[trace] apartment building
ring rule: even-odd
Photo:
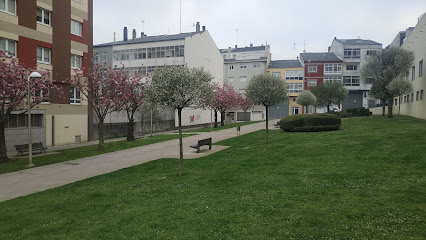
[[[343,69],[343,79],[340,79],[349,91],[348,96],[341,106],[343,110],[362,107],[368,108],[375,107],[375,99],[368,96],[368,92],[371,88],[371,84],[369,84],[361,77],[361,69],[367,64],[369,56],[374,55],[382,49],[382,44],[371,40],[357,39],[340,39],[334,38],[332,43],[329,48],[329,52],[334,54],[343,60],[342,71]]]
[[[127,27],[123,28],[123,41],[100,44],[94,46],[94,59],[97,64],[106,64],[107,67],[112,66],[123,66],[125,71],[131,75],[136,73],[140,76],[144,76],[144,80],[148,80],[157,67],[173,65],[182,66],[186,66],[191,68],[202,67],[211,73],[213,77],[212,81],[221,84],[223,83],[223,59],[214,41],[205,26],[201,27],[199,22],[197,22],[195,32],[182,33],[170,35],[148,36],[142,32],[138,37],[135,29],[131,32],[131,37],[129,40]],[[211,117],[211,111],[203,109],[195,109],[187,108],[182,113],[182,125],[186,126],[210,123]],[[124,123],[128,121],[126,115],[119,113],[115,113],[105,119],[105,123]],[[174,126],[178,125],[177,111],[174,118],[172,118],[175,122]]]
[[[224,82],[231,86],[235,91],[244,94],[248,83],[253,76],[258,74],[265,73],[271,59],[270,45],[254,46],[251,43],[249,47],[238,48],[236,44],[234,48],[221,49],[220,52],[224,60],[223,68],[224,78]],[[265,107],[257,105],[255,106],[245,114],[242,110],[235,108],[227,111],[226,122],[243,121],[251,121],[264,120],[265,116]]]
[[[342,69],[343,61],[342,59],[332,52],[325,52],[321,53],[300,53],[300,61],[304,69],[304,90],[310,90],[315,87],[326,82],[338,81],[341,82],[342,80],[343,73]],[[307,113],[320,112],[325,112],[327,109],[319,108],[315,108],[310,105],[306,111]]]
[[[32,110],[33,128],[32,127],[33,141],[40,142],[47,146],[60,145],[87,141],[90,137],[90,117],[92,113],[86,102],[80,100],[79,93],[70,83],[74,68],[85,68],[84,74],[87,75],[88,67],[92,54],[93,36],[93,0],[40,0],[36,1],[10,0],[0,0],[0,49],[8,51],[13,55],[18,58],[21,63],[30,68],[34,68],[41,72],[47,69],[52,71],[52,77],[56,85],[61,88],[63,97],[52,96],[51,100],[47,99]],[[28,136],[27,119],[23,114],[11,120],[6,127],[6,146],[9,151],[14,151],[13,145],[27,143]]]
[[[276,106],[270,107],[269,115],[275,118],[282,118],[286,116],[298,114],[302,114],[304,111],[304,107],[296,103],[297,95],[303,90],[304,76],[304,68],[299,60],[276,60],[269,63],[267,71],[268,73],[279,77],[285,81],[287,86],[288,94],[289,99],[287,103]]]

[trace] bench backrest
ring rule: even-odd
[[[198,144],[199,146],[211,144],[211,142],[212,138],[207,138],[209,139],[203,139],[198,141]]]
[[[44,147],[42,143],[40,142],[36,142],[38,143],[33,143],[32,146],[34,148],[36,148],[39,149],[37,148],[44,149]]]
[[[19,145],[15,145],[16,150],[19,151],[24,150],[28,150],[29,147],[28,144],[23,144]]]

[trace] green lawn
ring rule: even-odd
[[[50,164],[68,161],[82,158],[101,154],[111,152],[122,150],[130,148],[142,146],[165,141],[176,139],[178,138],[178,135],[159,135],[157,136],[148,137],[140,139],[137,139],[133,142],[127,142],[126,140],[113,142],[105,143],[104,150],[98,150],[98,145],[93,145],[57,151],[58,154],[47,155],[41,156],[33,155],[33,163],[37,166],[49,165]],[[23,170],[29,161],[27,156],[27,158],[11,158],[9,163],[4,163],[0,164],[0,174]],[[182,137],[191,136],[195,134],[186,134]]]
[[[125,169],[43,192],[0,203],[0,239],[426,239],[426,153],[426,121],[405,117],[400,121],[379,117],[363,117],[342,120],[342,130],[333,132],[305,133],[286,133],[280,130],[270,131],[270,145],[264,145],[264,132],[260,131],[223,141],[216,144],[229,145],[228,149],[199,159],[185,160],[184,177],[178,177],[178,159],[164,159]]]
[[[216,128],[213,127],[213,131],[217,131],[226,129],[235,128],[239,125],[242,126],[256,123],[263,122],[261,121],[253,121],[251,122],[242,122],[227,124],[223,126],[220,126],[220,122],[218,122],[218,127]],[[188,130],[184,130],[184,132],[210,132],[211,130],[210,125],[209,127],[203,128],[192,129]]]

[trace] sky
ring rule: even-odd
[[[385,47],[390,44],[398,32],[417,25],[418,17],[426,11],[426,0],[358,0],[354,1],[340,0],[262,0],[154,0],[94,0],[94,44],[113,42],[115,32],[117,41],[121,41],[123,37],[123,28],[128,26],[130,39],[132,30],[136,29],[138,38],[143,30],[147,36],[170,34],[178,34],[181,28],[181,32],[194,32],[196,21],[206,27],[219,49],[233,47],[237,44],[241,47],[249,46],[251,42],[256,46],[267,44],[271,45],[272,60],[293,59],[305,50],[309,52],[326,52],[334,37],[342,39],[351,39],[355,38],[368,39],[381,43]]]

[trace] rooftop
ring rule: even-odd
[[[235,48],[231,49],[231,52],[242,52],[257,51],[261,51],[265,50],[265,46],[252,46],[248,47],[240,48]],[[220,49],[221,54],[222,53],[224,53],[228,52],[228,49]]]
[[[267,61],[267,57],[259,57],[261,58],[251,59],[238,59],[240,60],[232,59],[224,59],[224,63],[228,63],[241,62],[265,62]]]
[[[352,45],[382,45],[381,43],[377,43],[377,42],[371,40],[357,39],[339,39],[335,38],[335,40],[343,44]]]
[[[300,56],[303,61],[306,62],[312,61],[317,62],[340,62],[343,60],[341,59],[333,53],[331,52],[324,52],[322,53],[301,53]]]
[[[269,68],[302,68],[302,65],[299,60],[274,60],[276,61],[271,61],[268,67]]]
[[[97,47],[102,47],[116,45],[120,45],[133,44],[142,43],[155,42],[164,41],[181,40],[186,38],[187,37],[191,37],[195,35],[196,34],[201,33],[203,32],[190,32],[188,33],[183,33],[171,35],[167,35],[149,36],[145,36],[138,38],[134,39],[130,39],[127,41],[123,41],[106,43],[102,44],[94,45],[95,49]]]

